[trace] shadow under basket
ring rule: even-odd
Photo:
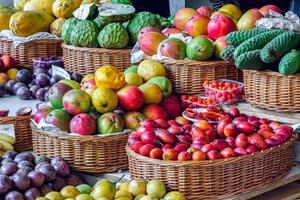
[[[245,70],[244,69],[243,73],[245,96],[247,102],[257,107],[279,112],[300,112],[300,74],[297,74],[289,76],[284,76],[277,72],[269,71]]]
[[[58,40],[38,40],[25,43],[21,44],[17,47],[13,47],[13,41],[8,39],[0,38],[0,54],[7,54],[12,56],[16,61],[17,62],[17,66],[20,66],[28,69],[32,69],[33,65],[33,63],[32,59],[47,56],[62,56],[62,50],[61,45],[62,41]]]
[[[36,154],[48,156],[48,157],[61,156],[65,158],[71,168],[78,171],[93,173],[115,172],[119,170],[124,170],[128,169],[128,162],[125,148],[128,138],[129,130],[119,134],[103,136],[85,136],[71,135],[64,132],[51,132],[38,129],[33,123],[31,123],[33,138],[33,149]]]
[[[268,184],[274,181],[274,179],[279,178],[287,174],[292,167],[295,155],[295,144],[298,136],[293,135],[288,141],[281,145],[245,156],[210,161],[206,160],[200,161],[171,161],[157,160],[142,156],[131,150],[128,146],[126,147],[129,163],[129,170],[132,178],[161,179],[166,185],[168,190],[173,190],[182,192],[185,196],[187,200],[216,199],[226,199],[255,189]]]
[[[63,43],[62,45],[63,51],[63,56],[65,69],[72,72],[76,72],[80,74],[85,75],[96,72],[95,70],[104,65],[108,65],[116,67],[122,71],[131,65],[131,49],[115,49],[93,48],[89,48],[77,47]]]
[[[227,61],[199,61],[177,60],[168,60],[163,62],[167,70],[167,77],[172,81],[174,91],[179,94],[196,95],[204,95],[204,91],[203,84],[205,80],[228,79],[238,81],[242,81],[242,71],[236,68],[235,65]]]
[[[32,116],[18,116],[14,117],[8,116],[10,117],[0,117],[0,124],[13,124],[15,133],[16,141],[16,142],[14,145],[14,150],[20,152],[25,151],[32,150],[33,146],[32,145],[32,131],[30,125]]]

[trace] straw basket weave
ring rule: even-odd
[[[30,126],[31,118],[33,116],[22,116],[12,117],[8,116],[10,117],[0,117],[0,124],[13,124],[14,126],[15,135],[16,139],[16,144],[14,144],[14,149],[17,151],[23,151],[32,150],[32,131]]]
[[[131,65],[131,49],[115,49],[93,48],[88,48],[76,47],[62,43],[63,53],[63,57],[64,61],[65,69],[72,72],[76,72],[85,75],[90,73],[94,73],[96,69],[103,65],[109,65],[114,66],[123,71],[126,68]]]
[[[173,87],[176,93],[182,94],[193,95],[197,94],[200,95],[204,95],[204,91],[203,84],[205,80],[226,79],[234,80],[238,81],[242,81],[242,72],[236,68],[234,64],[226,61],[194,61],[178,60],[174,61],[169,59],[168,61],[164,61],[164,64],[167,69],[167,77],[172,81]]]
[[[245,93],[246,101],[251,104],[258,107],[279,112],[300,112],[300,74],[297,74],[289,76],[284,76],[277,72],[267,71],[245,70],[243,72]]]
[[[212,161],[188,161],[184,162],[180,161],[171,161],[157,160],[142,156],[133,152],[127,145],[127,153],[129,160],[129,170],[132,178],[160,179],[164,182],[169,190],[176,190],[181,192],[186,196],[187,200],[216,199],[225,199],[237,194],[241,194],[260,187],[267,184],[284,175],[292,168],[295,155],[295,143],[297,138],[294,134],[291,139],[282,145],[268,149],[249,155],[227,159],[220,159]]]
[[[130,131],[125,131],[119,134],[105,136],[101,137],[97,136],[82,136],[68,135],[64,132],[60,132],[54,133],[38,129],[34,124],[31,124],[33,136],[33,151],[39,155],[44,155],[49,157],[60,156],[66,159],[72,169],[80,171],[94,173],[115,172],[115,171],[128,169],[128,163],[125,148]]]
[[[17,65],[20,66],[31,69],[33,65],[32,60],[34,58],[36,58],[46,56],[62,56],[62,51],[61,44],[62,42],[58,40],[40,40],[32,41],[27,43],[21,44],[17,47],[13,47],[13,42],[14,41],[2,38],[0,40],[0,54],[8,54],[15,58],[17,62]]]

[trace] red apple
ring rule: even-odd
[[[235,154],[232,148],[230,147],[226,147],[228,148],[225,148],[219,153],[223,156],[221,157],[227,158],[236,156],[235,155]]]
[[[168,118],[166,111],[161,108],[160,106],[154,104],[150,104],[145,107],[144,106],[143,112],[146,117],[153,120],[160,119],[162,119],[167,120]]]
[[[202,152],[207,153],[212,150],[216,150],[216,147],[214,145],[210,144],[205,144],[207,145],[204,145],[201,149]]]
[[[232,148],[236,148],[236,147],[235,143],[236,139],[235,137],[228,137],[224,140],[228,143],[228,146]]]
[[[212,18],[208,24],[207,28],[209,36],[216,40],[218,38],[222,36],[224,36],[231,32],[236,31],[237,31],[237,27],[234,21],[230,18],[226,16],[222,15],[218,16],[216,16]]]
[[[199,14],[204,16],[209,17],[212,15],[213,11],[210,7],[204,6],[202,6],[198,8],[197,11]]]
[[[221,139],[216,139],[218,140],[215,140],[212,144],[220,151],[229,146],[227,142],[225,140]]]
[[[137,87],[132,85],[129,85],[122,88],[117,92],[119,103],[120,106],[127,111],[134,111],[139,109],[143,105],[144,99],[144,95],[142,91]]]
[[[236,137],[235,143],[236,147],[246,148],[248,144],[248,139],[246,135],[242,133],[240,134]]]
[[[192,160],[192,154],[187,152],[188,151],[183,151],[179,153],[178,156],[178,160],[181,161],[185,161]]]
[[[189,18],[193,16],[198,15],[198,12],[195,10],[191,8],[183,8],[179,10],[176,14],[174,18],[174,23],[176,28],[180,30],[185,30],[185,26]]]
[[[206,154],[204,152],[200,151],[195,151],[197,152],[193,152],[192,156],[192,160],[195,161],[206,160]]]
[[[271,10],[272,10],[280,14],[281,14],[281,9],[275,5],[266,5],[262,7],[259,9],[259,11],[264,17],[268,15],[270,9]]]
[[[238,132],[234,124],[232,122],[231,124],[227,124],[224,129],[224,133],[225,137],[235,137],[238,133]]]
[[[188,151],[186,150],[190,147],[187,145],[182,143],[178,143],[174,148],[175,151],[179,153],[183,151]]]
[[[238,147],[234,149],[234,152],[238,155],[242,156],[243,155],[247,155],[247,152],[244,148]]]
[[[222,36],[215,40],[214,46],[215,52],[214,50],[215,54],[215,57],[218,59],[222,59],[221,56],[221,54],[225,48],[226,47],[230,44],[229,43],[225,41],[225,36]]]
[[[164,144],[161,149],[162,149],[163,153],[164,152],[169,149],[173,149],[173,146],[169,144]]]
[[[145,145],[144,144],[144,143],[140,141],[135,141],[137,142],[133,142],[130,146],[133,151],[137,153],[139,153],[140,148]]]
[[[163,156],[163,160],[177,160],[178,155],[177,151],[176,151],[173,149],[169,149],[164,152],[162,158]]]
[[[151,150],[150,153],[150,158],[157,159],[162,159],[162,157],[163,151],[159,148],[155,148]]]
[[[201,15],[198,15],[190,17],[186,24],[185,29],[188,34],[193,37],[199,36],[202,35],[206,35],[207,33],[207,26],[210,20],[208,17]]]
[[[143,156],[149,157],[150,155],[151,150],[157,147],[151,144],[146,144],[142,146],[139,150],[139,154]]]
[[[206,154],[208,159],[211,160],[220,159],[221,158],[221,154],[216,150],[212,150],[210,151]]]

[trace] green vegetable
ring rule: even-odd
[[[235,31],[230,33],[225,37],[225,41],[229,43],[234,46],[236,46],[240,45],[240,44],[248,39],[261,33],[264,33],[270,31],[267,29],[257,29],[258,28],[254,29],[241,31]]]
[[[300,71],[300,51],[293,50],[285,55],[281,60],[279,64],[279,68],[278,68],[280,73],[284,75],[291,75],[296,73]]]
[[[229,45],[225,47],[225,48],[221,53],[221,55],[220,55],[223,60],[232,61],[234,61],[234,55],[233,55],[235,48],[233,45]]]
[[[244,70],[256,70],[263,69],[265,64],[261,61],[260,56],[260,54],[261,50],[254,50],[252,51],[246,52],[237,57],[236,61],[235,59],[235,64],[237,68]]]
[[[71,44],[70,40],[71,36],[71,34],[74,28],[80,21],[80,20],[74,17],[67,19],[63,25],[62,28],[61,32],[61,36],[65,43],[70,44]]]
[[[272,63],[278,61],[285,54],[295,48],[298,44],[300,40],[300,35],[293,31],[289,31],[287,32],[282,34],[276,37],[265,46],[262,50],[260,56],[262,61],[266,63]]]

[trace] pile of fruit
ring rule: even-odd
[[[60,157],[56,157],[52,159],[42,156],[35,157],[30,153],[17,153],[13,151],[9,151],[4,154],[1,158],[0,177],[0,195],[1,199],[10,200],[24,200],[22,199],[30,200],[34,200],[39,197],[43,196],[52,191],[59,191],[67,185],[71,185],[76,186],[82,183],[78,177],[71,174],[68,166],[64,159]]]
[[[63,131],[70,131],[73,133],[82,135],[107,134],[122,132],[125,128],[130,129],[135,129],[139,126],[139,122],[146,118],[155,119],[172,119],[181,114],[181,109],[179,101],[176,96],[172,96],[172,83],[166,77],[166,71],[163,65],[157,61],[145,60],[137,66],[129,67],[124,73],[112,66],[103,66],[96,70],[95,74],[89,74],[82,79],[81,85],[73,81],[71,85],[69,80],[63,80],[53,85],[49,91],[49,104],[38,106],[38,110],[35,114],[34,119],[36,123],[44,122],[53,125]]]
[[[217,103],[211,100],[206,98],[207,97],[195,96],[194,95],[190,96],[182,95],[181,98],[182,103],[181,105],[183,109],[190,108],[201,108],[214,107],[218,106]]]
[[[117,189],[116,183],[107,180],[99,181],[92,187],[86,184],[78,185],[77,187],[71,186],[67,186],[63,188],[60,192],[50,192],[44,197],[37,198],[36,200],[62,200],[66,199],[87,200],[132,200],[133,198],[136,200],[161,199],[164,200],[185,200],[185,197],[179,192],[173,191],[167,193],[165,185],[159,180],[152,180],[148,181],[143,179],[134,179],[129,182],[125,182],[120,184]]]
[[[131,149],[138,154],[155,159],[187,161],[192,160],[196,161],[203,160],[212,160],[247,155],[282,144],[289,140],[293,133],[293,128],[287,125],[284,125],[277,122],[272,122],[264,118],[258,118],[254,116],[249,116],[240,113],[238,109],[232,108],[229,112],[220,117],[218,124],[211,124],[205,120],[198,120],[193,124],[181,117],[178,117],[174,120],[157,122],[152,120],[146,120],[142,121],[141,126],[129,136],[128,143]]]
[[[250,30],[233,32],[227,35],[225,39],[230,45],[225,48],[221,55],[224,60],[234,61],[237,68],[244,70],[254,70],[269,69],[274,71],[278,71],[284,75],[291,75],[300,72],[300,51],[296,50],[300,43],[300,37],[297,32],[277,29],[254,29]]]
[[[9,95],[17,95],[20,99],[24,100],[28,100],[32,98],[42,101],[48,100],[48,91],[51,86],[65,78],[64,77],[56,74],[52,76],[52,65],[56,65],[58,67],[63,67],[62,58],[58,57],[44,57],[36,59],[33,59],[33,71],[26,69],[21,69],[19,70],[15,68],[15,63],[14,59],[6,55],[2,55],[4,66],[3,71],[0,75],[0,96]],[[82,77],[76,73],[71,73],[71,78],[80,82]],[[0,70],[1,68],[1,60],[0,62]],[[6,75],[4,72],[7,70]]]
[[[196,10],[189,8],[183,8],[178,11],[174,17],[174,24],[176,28],[169,27],[161,31],[155,27],[146,27],[140,31],[138,38],[138,42],[141,49],[147,56],[158,55],[179,60],[185,59],[202,61],[203,60],[208,60],[212,58],[221,59],[220,53],[230,44],[224,40],[226,35],[234,31],[241,30],[248,30],[254,28],[256,20],[261,18],[271,9],[280,13],[280,9],[272,5],[265,6],[260,9],[252,9],[248,11],[243,15],[239,8],[232,4],[225,4],[219,11],[213,12],[211,8],[203,6]],[[174,33],[182,33],[184,37],[189,36],[193,37],[190,41],[185,39],[183,40],[173,36]]]

